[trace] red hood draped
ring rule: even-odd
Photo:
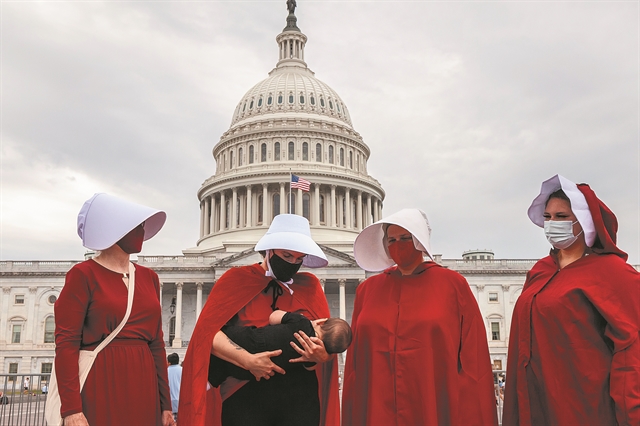
[[[595,253],[602,254],[614,254],[627,261],[628,255],[616,246],[618,223],[615,215],[596,195],[589,185],[584,183],[576,185],[585,197],[596,229],[597,235],[595,242],[591,248]]]

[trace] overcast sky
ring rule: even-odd
[[[298,1],[298,26],[308,37],[305,59],[318,78],[333,88],[347,104],[355,127],[371,150],[368,171],[385,189],[384,216],[409,206],[425,209],[432,224],[432,249],[446,258],[458,258],[467,249],[493,249],[497,258],[540,258],[550,250],[541,229],[531,223],[525,212],[544,180],[559,172],[572,181],[588,183],[618,216],[619,246],[630,254],[630,263],[640,264],[639,13],[637,2],[484,2]],[[199,231],[199,205],[196,192],[204,180],[216,172],[211,150],[229,126],[237,101],[275,66],[279,52],[274,38],[286,26],[286,1],[237,1],[1,2],[1,260],[79,260],[85,252],[75,230],[77,211],[94,192],[107,192],[168,211],[166,227],[145,246],[143,254],[179,254],[196,243]]]

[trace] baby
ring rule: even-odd
[[[221,330],[234,342],[249,352],[256,353],[281,349],[283,354],[270,359],[277,365],[285,369],[296,367],[288,361],[300,356],[290,344],[291,340],[302,348],[293,334],[302,330],[310,337],[316,336],[323,341],[326,351],[330,354],[344,352],[350,344],[352,339],[352,332],[348,323],[342,319],[336,318],[312,321],[300,314],[276,310],[269,317],[269,326],[264,327],[225,325]],[[255,380],[253,374],[249,371],[211,355],[208,378],[211,385],[217,387],[229,376],[243,380]]]

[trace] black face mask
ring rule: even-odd
[[[302,265],[302,263],[297,264],[293,264],[286,261],[274,253],[269,260],[270,265],[273,273],[277,279],[283,282],[286,282],[292,279],[293,275],[295,275],[298,271]]]

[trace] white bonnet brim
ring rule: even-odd
[[[85,247],[92,250],[103,250],[112,246],[128,233],[145,221],[144,229],[145,231],[144,240],[148,240],[157,234],[163,226],[166,220],[166,213],[162,211],[138,204],[104,193],[98,193],[85,202],[80,211],[77,218],[77,231]]]
[[[308,220],[302,216],[291,214],[280,214],[274,218],[267,232],[258,242],[255,247],[255,251],[263,251],[275,249],[293,250],[307,255],[303,261],[303,266],[310,268],[318,268],[326,266],[328,263],[326,256],[319,246],[311,237],[310,228]]]
[[[397,225],[407,230],[413,235],[414,245],[417,249],[425,253],[431,258],[430,235],[431,229],[426,215],[421,209],[404,209],[367,227],[359,234],[354,243],[354,256],[359,266],[363,269],[369,271],[381,271],[395,264],[388,254],[384,240],[384,224],[390,224]]]

